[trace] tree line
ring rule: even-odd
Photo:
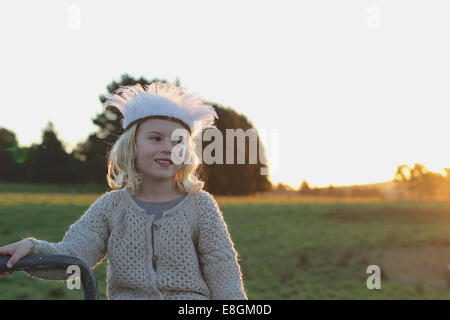
[[[444,168],[444,174],[433,172],[427,169],[425,164],[415,163],[412,168],[405,164],[398,165],[394,174],[392,182],[392,187],[386,191],[384,187],[361,187],[357,186],[343,187],[335,187],[331,185],[327,188],[311,188],[305,179],[302,181],[297,192],[302,195],[353,197],[372,197],[389,198],[401,200],[442,200],[446,201],[450,200],[450,168]],[[280,185],[273,188],[281,192],[288,189],[286,186]]]

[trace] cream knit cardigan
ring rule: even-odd
[[[125,189],[108,192],[99,197],[78,221],[71,225],[61,242],[55,243],[30,238],[35,246],[32,254],[45,253],[70,255],[84,260],[92,269],[108,255],[107,278],[107,299],[156,299],[209,300],[247,299],[243,284],[242,274],[239,266],[236,252],[221,211],[213,196],[204,190],[188,195],[174,207],[165,211],[161,219],[153,221],[154,217],[138,206],[131,196]],[[46,279],[67,279],[68,274],[60,271],[48,270],[46,271],[27,271],[29,275]],[[151,265],[154,261],[156,268]]]

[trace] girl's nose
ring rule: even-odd
[[[171,141],[170,137],[166,139],[165,140],[165,141],[163,145],[163,152],[170,154],[171,153],[174,146],[174,142],[172,141]]]

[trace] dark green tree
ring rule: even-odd
[[[244,133],[248,130],[255,128],[245,116],[239,114],[230,108],[225,108],[215,103],[206,102],[214,107],[219,117],[216,121],[216,127],[221,132],[223,139],[223,164],[213,163],[215,164],[201,164],[205,173],[205,189],[215,194],[242,195],[271,190],[272,186],[267,175],[261,175],[261,168],[266,168],[266,165],[262,164],[258,155],[258,160],[256,164],[250,164],[249,149],[250,151],[250,143],[249,138],[245,137],[245,149],[238,151],[238,138],[234,138],[234,152],[232,164],[227,164],[227,156],[226,147],[228,142],[227,140],[226,129],[242,129]],[[245,158],[244,164],[238,164],[238,152],[245,152]],[[260,139],[257,135],[257,153],[259,156]],[[203,141],[203,150],[211,141]],[[265,154],[265,150],[262,150],[262,154]]]
[[[14,133],[6,129],[2,128],[0,131],[0,181],[11,182],[22,182],[27,181],[28,163],[30,147],[19,147],[18,142]]]
[[[38,145],[32,145],[30,153],[29,172],[31,182],[36,183],[65,183],[74,182],[74,173],[70,171],[70,155],[66,153],[63,145],[58,138],[53,125],[52,122],[49,122],[43,132],[42,143]]]

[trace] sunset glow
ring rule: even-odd
[[[40,142],[42,130],[51,120],[68,151],[97,129],[91,120],[103,110],[98,97],[107,93],[106,86],[126,73],[135,77],[157,78],[175,82],[177,77],[187,90],[199,93],[205,100],[229,107],[248,118],[258,130],[278,129],[280,133],[279,148],[279,171],[270,178],[275,183],[281,182],[298,189],[303,179],[313,186],[365,184],[392,180],[398,165],[422,163],[431,171],[443,173],[450,165],[450,153],[445,148],[450,132],[448,122],[450,74],[449,47],[444,40],[450,28],[445,10],[437,5],[424,7],[406,1],[384,2],[374,10],[368,10],[368,2],[327,2],[326,11],[323,3],[283,1],[279,3],[248,1],[210,2],[206,1],[186,2],[181,1],[112,3],[107,1],[84,2],[69,10],[65,2],[42,3],[27,0],[26,11],[22,3],[10,2],[0,13],[3,47],[0,63],[3,76],[0,81],[2,96],[0,126],[13,131],[22,146]]]

